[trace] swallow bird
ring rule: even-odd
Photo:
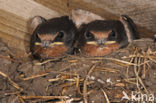
[[[65,16],[54,18],[47,20],[44,18],[39,16],[35,16],[31,21],[30,25],[32,29],[30,31],[32,34],[30,44],[30,50],[35,58],[45,59],[57,57],[63,55],[64,53],[73,54],[74,50],[73,46],[75,41],[76,27],[72,20],[70,20],[68,16]]]
[[[120,19],[118,20],[105,20],[94,14],[90,12],[81,10],[72,11],[77,13],[72,13],[73,15],[73,21],[78,25],[79,29],[78,34],[79,34],[78,43],[78,47],[82,53],[86,54],[90,56],[104,56],[109,54],[118,49],[125,47],[131,42],[136,39],[139,39],[139,34],[138,34],[136,26],[132,19],[126,15],[121,15]],[[77,19],[79,15],[81,15],[80,17],[84,18],[82,21],[81,19]],[[86,17],[87,19],[84,21],[83,21]],[[89,20],[89,22],[85,21],[87,20]],[[88,14],[88,16],[85,15]],[[90,18],[91,16],[91,19],[88,18]],[[80,24],[81,22],[81,26]]]

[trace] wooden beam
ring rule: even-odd
[[[28,33],[24,32],[23,32],[12,27],[6,25],[2,23],[0,23],[0,31],[3,32],[4,32],[17,38],[23,39],[24,40],[29,41],[30,34],[29,36]]]
[[[27,20],[22,17],[16,15],[1,9],[0,10],[0,15],[1,13],[0,18],[0,37],[2,40],[3,41],[8,44],[8,46],[12,47],[16,47],[18,49],[22,50],[24,52],[26,51],[26,47],[28,51],[29,39],[30,41],[30,35],[27,31]]]
[[[0,9],[7,10],[7,11],[22,17],[26,19],[28,19],[37,15],[43,16],[43,17],[47,18],[56,17],[60,15],[60,14],[42,5],[37,3],[32,0],[0,0]]]
[[[20,16],[18,16],[15,14],[11,13],[6,10],[2,9],[0,9],[0,15],[1,13],[0,17],[5,19],[5,21],[12,22],[15,22],[20,25],[25,26],[28,24],[26,22],[27,20]],[[8,20],[9,20],[10,21],[8,21]]]
[[[50,8],[52,10],[56,11],[62,15],[68,15],[68,11],[65,3],[66,3],[67,0],[33,0],[36,1],[38,3],[39,3],[45,6],[46,7]],[[60,3],[61,2],[63,3]]]
[[[71,9],[78,8],[86,10],[91,11],[94,13],[95,13],[105,18],[106,19],[118,19],[119,17],[119,15],[113,14],[114,13],[108,11],[104,8],[105,4],[103,4],[103,8],[93,4],[94,3],[88,2],[85,1],[87,0],[33,0],[35,1],[42,4],[43,5],[44,5],[49,8],[58,12],[65,15],[69,15],[68,14]],[[141,37],[154,37],[152,36],[156,33],[154,32],[153,31],[148,29],[144,26],[142,26],[137,24],[138,29],[141,35]]]
[[[0,31],[3,32],[4,32],[17,38],[23,39],[24,40],[29,41],[29,39],[27,39],[31,36],[28,34],[27,25],[27,20],[22,17],[20,17],[14,14],[8,12],[1,9],[0,10],[0,15],[1,13],[0,18]]]
[[[21,52],[26,53],[27,50],[28,52],[29,48],[29,42],[27,41],[25,41],[22,39],[17,38],[4,32],[1,32],[0,30],[0,38],[2,38],[2,41],[6,43],[8,43],[6,44],[10,47],[13,47],[17,49],[21,50]]]
[[[23,32],[27,32],[27,28],[25,27],[27,27],[26,20],[23,25],[22,25],[18,23],[16,22],[18,21],[13,21],[5,17],[1,17],[4,15],[0,15],[0,23],[4,24],[10,27],[15,28],[15,29]]]

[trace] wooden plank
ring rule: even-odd
[[[1,12],[0,19],[0,23],[4,24],[11,27],[16,29],[17,30],[25,32],[28,32],[27,27],[26,20],[23,24],[19,24],[14,18],[14,21],[9,19],[9,18],[2,17],[3,15]]]
[[[94,13],[98,14],[106,19],[117,19],[119,18],[119,14],[114,14],[116,13],[110,12],[107,8],[106,10],[105,6],[109,6],[109,4],[107,3],[99,4],[103,6],[99,6],[98,7],[98,3],[95,3],[97,4],[96,6],[94,2],[93,4],[92,2],[94,1],[90,0],[33,0],[44,5],[49,8],[58,12],[62,14],[67,15],[69,11],[70,10],[74,8],[78,8],[86,10],[91,11]],[[153,36],[156,32],[155,32],[151,30],[150,30],[148,26],[140,25],[139,20],[135,19],[134,18],[135,22],[139,23],[137,25],[137,26],[141,35],[141,37],[153,37]],[[114,7],[115,9],[115,3],[112,8]],[[95,0],[98,1],[96,2],[101,1],[101,0]],[[111,1],[112,3],[114,2],[112,1]],[[125,10],[123,9],[122,9],[123,11]],[[68,7],[67,5],[68,3]]]
[[[22,50],[22,52],[25,52],[26,51],[26,47],[28,48],[30,38],[30,34],[28,34],[27,29],[27,20],[22,17],[20,17],[14,14],[1,9],[0,10],[0,15],[1,13],[0,18],[0,38],[11,47],[16,47],[18,49]]]
[[[7,22],[9,20],[15,22],[20,25],[26,26],[28,24],[26,22],[27,20],[20,16],[18,16],[15,14],[11,13],[6,10],[0,9],[0,15],[1,13],[0,17],[2,17],[6,19]]]
[[[0,31],[8,34],[15,37],[15,38],[19,38],[23,40],[29,41],[30,35],[27,35],[29,34],[18,30],[17,30],[14,28],[1,23],[0,24]]]
[[[58,12],[65,15],[68,15],[71,9],[77,8],[81,8],[82,9],[91,11],[102,16],[106,18],[108,18],[112,19],[117,18],[117,16],[112,14],[111,14],[105,10],[101,8],[95,7],[95,6],[85,2],[82,0],[33,0],[44,5],[49,8]]]
[[[58,0],[54,1],[56,0],[48,1],[50,0],[33,0],[36,1],[38,3],[39,3],[45,6],[46,7],[50,8],[52,10],[56,11],[62,15],[67,15],[68,13],[67,14],[67,10],[63,5],[59,5],[58,2]],[[64,0],[63,3],[66,1],[67,0]],[[61,1],[63,0],[59,0]],[[51,5],[51,3],[52,3],[52,4]]]
[[[29,50],[29,43],[30,42],[26,41],[23,40],[10,35],[4,32],[1,32],[0,30],[0,38],[4,38],[1,40],[6,43],[8,43],[6,44],[10,47],[12,47],[22,50],[22,52],[25,52]]]
[[[37,3],[32,0],[0,0],[0,9],[7,10],[7,11],[22,17],[26,19],[28,19],[37,15],[43,16],[47,18],[55,17],[60,15],[60,14],[46,7],[44,7],[44,6]]]
[[[50,8],[62,14],[67,15],[69,14],[70,10],[69,6],[68,5],[69,0],[48,0],[46,1],[50,6],[51,4]]]
[[[135,22],[143,27],[145,27],[150,30],[156,32],[156,28],[155,30],[156,24],[155,20],[156,16],[156,1],[154,0],[149,1],[147,0],[121,0],[123,1],[119,0],[83,0],[85,1],[92,4],[96,6],[96,7],[105,8],[105,10],[106,10],[116,15],[120,15],[124,14],[128,15],[133,18],[133,19]]]

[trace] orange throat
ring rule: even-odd
[[[83,53],[89,56],[103,56],[107,55],[111,53],[115,50],[119,49],[119,44],[115,43],[114,44],[110,44],[102,46],[90,44],[85,44],[83,48],[82,46],[82,49],[81,49]]]
[[[39,46],[35,46],[35,53],[39,55],[40,55],[41,58],[52,58],[60,56],[67,51],[67,47],[64,45],[59,45],[47,48],[42,48],[44,47],[37,45]]]

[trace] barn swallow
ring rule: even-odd
[[[54,18],[47,20],[37,16],[32,20],[32,24],[34,22],[38,22],[37,25],[38,26],[34,25],[35,28],[32,29],[33,31],[31,38],[30,45],[30,50],[35,58],[45,59],[52,58],[60,56],[65,53],[72,54],[74,51],[73,44],[74,46],[75,39],[76,27],[72,20],[70,20],[68,16],[65,16]]]
[[[120,18],[120,20],[95,20],[87,24],[83,24],[80,26],[79,35],[80,35],[79,40],[80,41],[78,46],[82,53],[84,53],[90,56],[104,56],[109,54],[118,49],[125,47],[131,42],[136,39],[139,39],[139,35],[137,31],[136,27],[132,19],[129,17],[125,15],[122,15]]]

